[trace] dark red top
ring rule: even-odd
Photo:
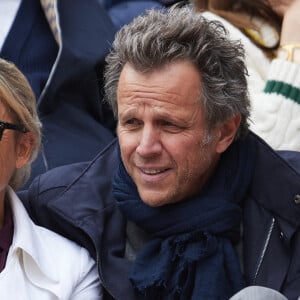
[[[4,269],[9,249],[12,243],[13,235],[13,221],[11,209],[7,202],[5,204],[4,222],[3,226],[0,230],[0,272]]]

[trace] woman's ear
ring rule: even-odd
[[[21,168],[25,165],[27,164],[31,157],[32,152],[35,142],[34,136],[31,132],[27,132],[25,133],[19,134],[17,138],[16,153],[16,168]]]
[[[241,115],[239,114],[228,119],[219,126],[218,133],[219,138],[218,143],[216,149],[217,153],[223,153],[230,145],[234,139],[240,125],[241,119]]]

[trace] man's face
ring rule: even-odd
[[[126,169],[136,185],[141,199],[150,206],[159,206],[170,203],[175,203],[195,194],[199,191],[211,173],[219,156],[216,150],[216,143],[214,138],[209,138],[207,134],[204,114],[199,100],[200,76],[195,67],[189,62],[180,61],[154,71],[148,74],[142,74],[134,69],[127,63],[121,73],[118,89],[118,135],[122,159]]]

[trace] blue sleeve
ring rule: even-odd
[[[153,8],[160,8],[165,7],[158,1],[142,1],[134,0],[130,1],[116,0],[102,0],[103,5],[107,10],[113,22],[117,29],[120,29],[124,25],[128,23],[137,16],[144,13],[147,10]]]

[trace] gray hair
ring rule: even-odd
[[[241,124],[236,136],[245,135],[248,131],[248,120],[250,113],[250,104],[247,83],[247,71],[244,61],[244,50],[240,42],[230,40],[226,30],[220,22],[207,20],[200,13],[196,13],[190,6],[180,7],[176,5],[169,9],[155,10],[149,10],[145,15],[139,16],[119,30],[116,36],[110,54],[106,57],[105,84],[105,99],[110,105],[117,118],[117,91],[120,74],[125,64],[128,63],[139,72],[148,73],[165,65],[178,61],[186,60],[192,62],[199,72],[201,80],[199,95],[206,117],[208,131],[219,123],[239,113],[241,114]]]
[[[0,59],[0,100],[7,109],[17,123],[23,126],[34,135],[34,143],[33,148],[29,162],[24,167],[17,169],[10,180],[9,184],[15,191],[26,182],[30,175],[31,167],[31,162],[37,157],[39,150],[41,141],[40,122],[37,113],[35,96],[28,81],[18,68],[14,64],[3,59]]]

